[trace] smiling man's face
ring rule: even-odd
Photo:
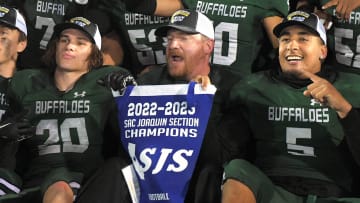
[[[303,26],[299,25],[293,25],[285,28],[281,33],[279,39],[279,60],[281,68],[284,73],[295,73],[302,72],[303,69],[309,72],[316,73],[321,70],[321,66],[322,60],[326,58],[327,52],[327,48],[319,36],[312,32],[307,28]]]

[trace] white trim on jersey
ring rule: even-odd
[[[0,178],[0,184],[3,185],[10,190],[16,193],[19,193],[20,192],[20,188],[19,188],[16,186],[12,184],[6,180],[2,178]]]

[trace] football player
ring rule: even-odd
[[[193,149],[200,152],[195,162],[185,158],[188,163],[184,171],[184,178],[189,172],[190,165],[196,167],[192,173],[189,180],[183,178],[182,181],[186,181],[186,191],[184,187],[181,193],[176,193],[176,197],[182,197],[182,201],[178,199],[175,201],[192,203],[211,202],[221,202],[221,193],[220,189],[223,169],[222,167],[225,162],[240,154],[239,150],[245,149],[239,146],[241,137],[232,137],[237,130],[236,126],[227,126],[225,130],[221,129],[222,133],[218,132],[218,120],[222,117],[225,103],[231,86],[240,78],[228,70],[211,65],[209,62],[214,45],[214,32],[213,25],[210,19],[203,14],[197,11],[188,9],[182,9],[177,11],[173,14],[169,23],[158,28],[154,33],[160,37],[166,37],[168,41],[167,48],[167,64],[160,68],[148,72],[138,77],[137,82],[141,85],[157,85],[186,84],[194,80],[200,82],[207,82],[204,76],[208,76],[218,89],[214,97],[214,101],[205,133],[204,138],[200,140],[201,144],[198,148]],[[80,202],[130,202],[129,191],[134,192],[138,190],[131,188],[124,190],[122,172],[121,168],[125,165],[123,161],[115,161],[103,168],[102,173],[92,182],[92,186],[87,193],[80,194],[79,198]],[[142,198],[151,201],[146,192],[142,192]],[[162,143],[160,141],[155,144],[154,149],[159,149]],[[178,157],[174,157],[175,162],[181,161]],[[96,186],[102,185],[100,191]],[[166,181],[175,181],[175,178]],[[229,132],[225,135],[224,131]],[[152,161],[146,163],[152,164]],[[153,174],[155,178],[157,174]]]
[[[166,62],[165,55],[165,42],[163,38],[157,37],[154,33],[155,29],[160,26],[168,23],[169,17],[149,15],[133,12],[126,9],[125,2],[114,0],[99,1],[99,9],[107,12],[111,16],[110,20],[114,30],[120,33],[120,37],[122,41],[122,45],[127,50],[124,53],[124,60],[122,66],[130,70],[134,75],[138,75],[158,65],[162,65]]]
[[[97,80],[104,77],[109,73],[115,71],[127,72],[123,68],[109,67],[101,67],[103,63],[101,48],[101,36],[97,25],[83,17],[75,17],[66,22],[58,24],[54,27],[54,35],[43,58],[47,68],[43,70],[37,69],[27,69],[16,73],[13,78],[9,90],[9,96],[10,108],[16,112],[26,109],[31,123],[36,126],[36,135],[26,140],[20,144],[17,159],[17,171],[22,179],[24,192],[40,189],[41,193],[40,198],[45,202],[72,202],[81,186],[96,170],[109,157],[117,155],[119,142],[118,137],[119,130],[117,125],[116,108],[111,91],[107,88],[98,84]]]
[[[289,10],[289,2],[284,0],[272,1],[240,1],[236,0],[230,1],[221,1],[207,0],[203,1],[195,0],[145,0],[130,0],[132,1],[125,0],[127,10],[139,13],[144,13],[149,15],[170,16],[177,10],[183,8],[187,8],[196,10],[208,16],[214,22],[215,34],[215,40],[214,51],[211,58],[211,63],[223,66],[238,74],[244,76],[256,71],[263,66],[263,57],[272,50],[272,47],[277,48],[277,42],[276,38],[272,33],[273,28],[282,21],[283,17],[287,15]],[[260,51],[263,55],[259,56]],[[266,48],[265,45],[271,45]],[[268,50],[261,50],[263,48]]]
[[[338,1],[335,5],[335,1],[325,0],[299,0],[297,4],[297,9],[302,9],[306,8],[311,9],[315,8],[314,12],[322,18],[327,28],[327,35],[329,51],[329,58],[328,56],[325,62],[331,64],[335,68],[341,71],[356,73],[359,73],[360,67],[360,52],[358,49],[358,43],[360,32],[358,24],[358,18],[360,11],[359,5],[360,1]]]
[[[17,115],[12,115],[8,110],[9,106],[7,98],[7,90],[11,79],[13,75],[17,70],[16,63],[19,53],[25,49],[27,44],[27,30],[25,21],[23,15],[16,9],[2,5],[0,7],[0,39],[1,37],[0,46],[0,124],[0,196],[13,193],[18,193],[20,190],[21,182],[18,176],[14,173],[15,161],[15,155],[17,148],[17,142],[34,135],[34,129],[25,117],[25,112],[22,112]]]
[[[359,154],[353,153],[359,150],[352,150],[347,140],[356,141],[357,132],[344,131],[341,123],[348,119],[353,108],[358,108],[360,103],[357,85],[358,75],[334,72],[333,68],[324,66],[323,61],[327,55],[326,38],[326,31],[317,15],[301,11],[296,11],[289,14],[284,22],[275,27],[274,33],[279,39],[279,68],[252,75],[234,85],[229,100],[230,110],[240,118],[237,124],[244,125],[238,136],[252,136],[256,145],[253,163],[240,159],[232,160],[225,168],[225,181],[223,189],[223,202],[313,202],[359,202],[358,198],[350,198],[355,196],[353,187],[358,178],[359,162]],[[228,119],[224,118],[223,123]]]

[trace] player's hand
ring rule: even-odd
[[[196,82],[200,84],[201,84],[202,89],[205,90],[206,90],[206,89],[211,83],[210,78],[206,75],[199,75],[195,77],[192,81]]]
[[[330,82],[312,73],[305,71],[302,74],[304,77],[309,79],[314,82],[307,86],[307,90],[305,90],[303,94],[308,97],[312,97],[313,98],[317,101],[324,105],[326,105],[335,110],[340,118],[342,118],[346,117],[349,111],[351,110],[352,106]]]
[[[25,139],[27,139],[35,135],[36,130],[35,126],[31,125],[29,121],[29,120],[24,117],[27,112],[25,111],[8,118],[1,122],[0,123],[0,139],[8,141],[21,141]]]
[[[346,20],[347,21],[349,20],[351,12],[356,9],[360,6],[360,0],[331,0],[322,6],[322,9],[324,9],[324,10],[334,6],[336,6],[336,14],[337,18]]]
[[[315,7],[314,12],[319,18],[326,30],[330,30],[333,24],[332,20],[332,16],[328,13],[323,10],[319,10],[316,8]]]
[[[97,81],[99,84],[109,88],[111,88],[115,91],[119,91],[121,95],[122,94],[127,86],[132,85],[137,85],[137,83],[134,77],[129,73],[125,71],[119,70],[121,71],[115,71],[110,73],[103,78]]]

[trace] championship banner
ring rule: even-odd
[[[130,86],[126,88],[124,95],[115,97],[119,111],[118,117],[121,130],[121,140],[124,147],[128,152],[132,160],[138,181],[138,185],[140,193],[139,202],[143,203],[148,202],[184,202],[190,180],[200,151],[211,110],[214,96],[216,89],[213,85],[209,85],[204,91],[199,84],[192,82],[188,84],[158,85]]]

